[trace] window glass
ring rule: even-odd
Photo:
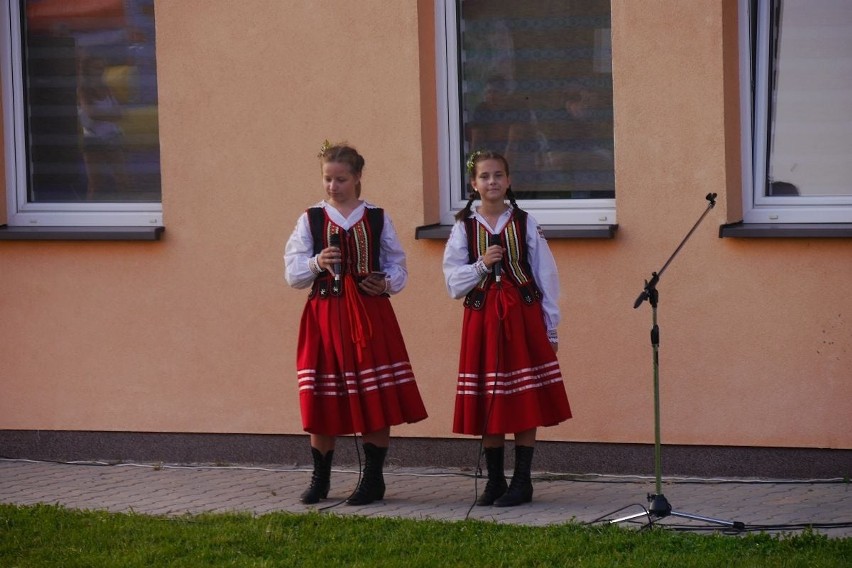
[[[464,154],[482,148],[504,153],[510,163],[514,191],[520,199],[614,198],[613,128],[610,26],[610,2],[606,0],[587,0],[570,2],[498,0],[463,0],[459,6],[459,86]],[[460,199],[466,199],[467,187],[461,187]]]
[[[23,0],[21,6],[21,46],[23,58],[24,110],[26,146],[26,204],[89,202],[138,203],[160,202],[161,197],[153,0]]]
[[[795,196],[852,196],[852,109],[852,3],[847,0],[775,0],[771,15],[769,99],[770,123],[767,181],[763,195],[772,197]]]

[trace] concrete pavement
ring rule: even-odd
[[[69,508],[170,516],[214,512],[248,512],[257,515],[274,512],[301,513],[318,508],[331,514],[459,521],[466,518],[503,523],[539,526],[571,522],[590,523],[641,515],[620,525],[640,527],[648,521],[643,512],[648,506],[647,494],[656,492],[654,477],[568,475],[534,472],[534,498],[531,504],[508,508],[470,507],[475,498],[475,484],[481,492],[486,481],[461,470],[387,467],[385,474],[387,489],[385,500],[366,506],[341,505],[358,483],[358,467],[334,467],[330,497],[316,506],[304,506],[297,498],[311,480],[308,467],[137,464],[63,463],[0,459],[0,502],[19,505],[56,504]],[[830,537],[852,537],[852,484],[844,480],[774,480],[663,478],[662,492],[674,510],[673,514],[655,518],[657,523],[675,528],[731,532],[734,525],[744,524],[746,531],[799,534],[807,525]]]

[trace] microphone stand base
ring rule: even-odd
[[[642,517],[646,517],[650,526],[657,520],[670,516],[720,525],[737,531],[741,531],[745,530],[746,526],[743,522],[718,519],[704,516],[681,512],[673,510],[670,504],[664,495],[660,494],[648,494],[648,500],[650,504],[647,512],[637,513],[607,521],[611,524],[634,520]]]

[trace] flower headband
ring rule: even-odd
[[[478,158],[482,155],[486,153],[486,151],[480,149],[475,151],[471,153],[466,163],[466,167],[468,174],[472,176],[474,172],[475,165]]]
[[[326,152],[334,146],[330,143],[328,139],[325,139],[322,145],[319,153],[317,156],[318,158],[322,158]]]

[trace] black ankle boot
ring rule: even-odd
[[[482,506],[491,506],[500,497],[506,493],[508,487],[505,476],[504,469],[504,446],[490,448],[484,448],[488,476],[488,480],[485,488],[483,492],[477,500],[476,504]]]
[[[531,464],[533,455],[534,447],[520,446],[515,446],[515,467],[512,479],[507,492],[493,503],[495,507],[509,507],[531,502],[533,493],[533,489],[531,481]]]
[[[345,502],[349,505],[364,505],[383,499],[385,492],[385,485],[383,477],[383,465],[388,449],[376,446],[371,443],[363,444],[365,456],[365,465],[361,481],[358,487],[351,497]]]
[[[327,497],[330,486],[330,477],[331,467],[334,450],[329,450],[324,457],[320,451],[312,447],[311,451],[314,463],[314,467],[309,488],[302,493],[300,497],[300,501],[305,504],[314,504]]]

